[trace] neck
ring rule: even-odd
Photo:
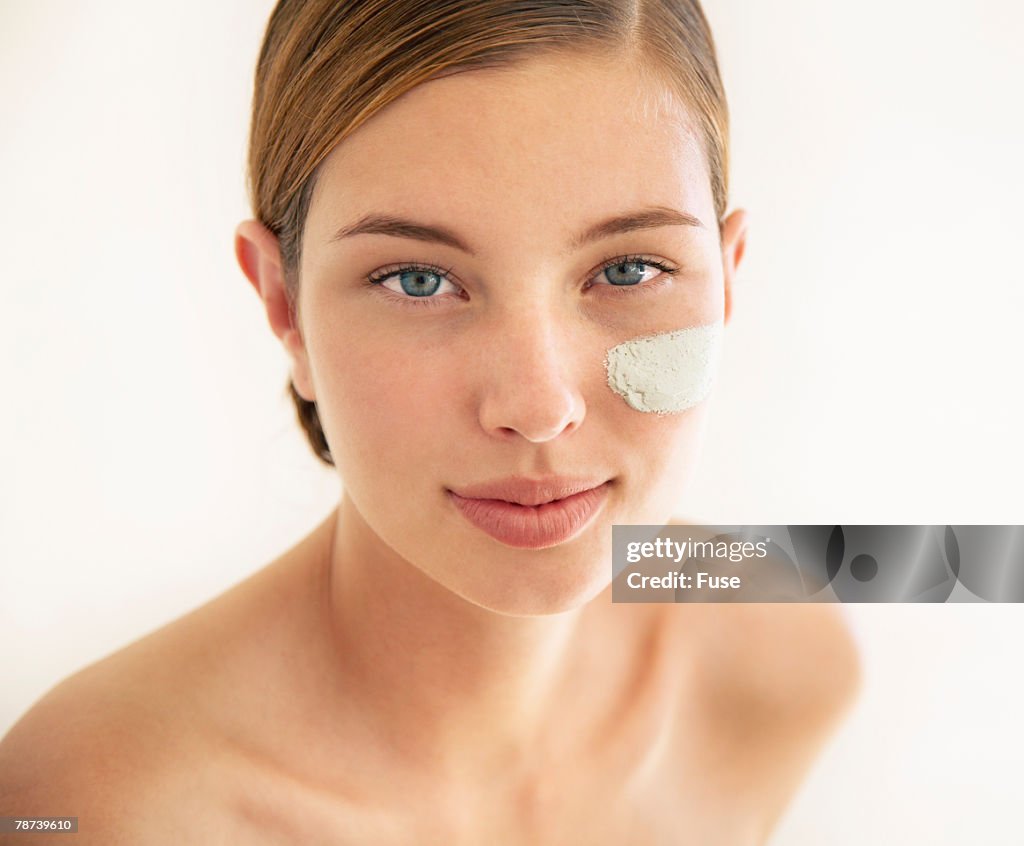
[[[598,655],[591,635],[591,606],[550,616],[516,617],[495,613],[466,601],[394,553],[371,531],[346,495],[340,504],[324,572],[327,619],[337,670],[347,696],[357,698],[363,712],[405,761],[429,761],[433,770],[458,775],[503,768],[535,749],[550,748],[544,733],[559,732],[559,715],[578,725],[572,693],[601,684],[594,674],[601,665],[608,666],[607,655]]]

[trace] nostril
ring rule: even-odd
[[[576,431],[585,415],[585,405],[581,395],[575,392],[566,391],[545,396],[525,389],[510,389],[500,393],[496,391],[483,400],[479,413],[481,427],[490,434],[506,438],[521,437],[532,443],[546,442]]]

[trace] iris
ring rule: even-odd
[[[430,296],[438,290],[442,281],[440,275],[432,272],[420,271],[408,271],[397,274],[403,291],[411,296],[420,297]]]
[[[630,262],[624,262],[605,268],[606,279],[613,285],[635,285],[642,281],[644,274],[644,268],[648,266],[646,262],[632,261]]]

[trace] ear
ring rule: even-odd
[[[312,402],[315,398],[307,354],[297,318],[290,307],[280,255],[278,239],[270,230],[257,220],[247,220],[238,225],[235,235],[235,252],[240,267],[262,300],[271,329],[283,345],[291,360],[291,377],[296,390],[303,399]]]
[[[722,237],[722,250],[725,292],[725,307],[724,322],[728,323],[732,309],[732,299],[733,285],[745,250],[748,221],[746,212],[741,209],[736,209],[723,220]]]

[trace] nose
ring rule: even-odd
[[[566,318],[527,310],[517,315],[506,315],[490,327],[478,361],[483,385],[479,407],[479,423],[489,435],[507,440],[522,438],[533,443],[547,442],[577,429],[585,418],[586,406],[580,387],[577,363],[580,345],[573,342]]]

